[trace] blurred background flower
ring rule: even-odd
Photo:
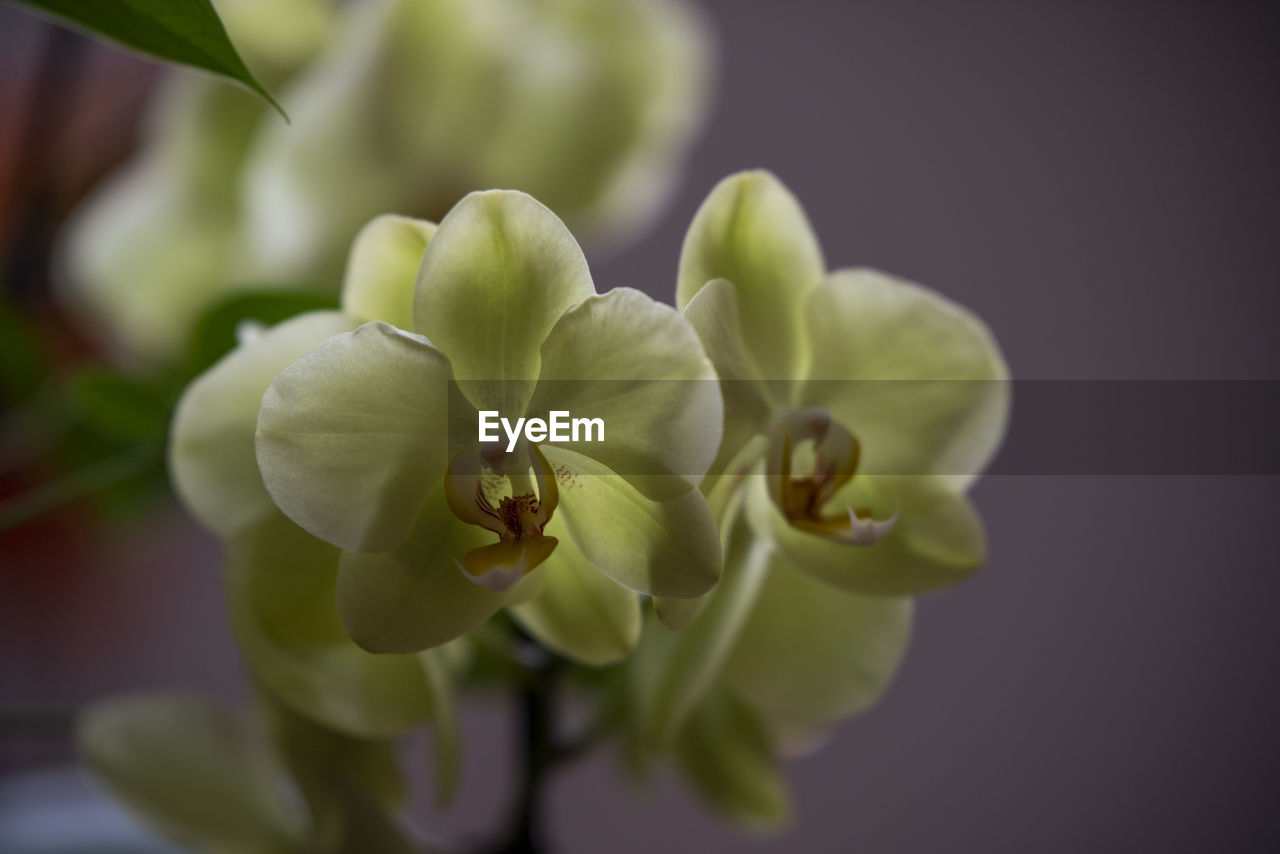
[[[209,78],[174,72],[150,112],[143,146],[130,165],[94,192],[71,226],[66,248],[66,295],[84,304],[88,324],[127,356],[156,360],[177,356],[200,312],[234,289],[300,289],[335,295],[347,249],[358,228],[375,215],[391,212],[438,221],[467,191],[497,187],[528,191],[561,215],[580,238],[597,245],[635,240],[669,198],[686,151],[706,112],[711,59],[709,35],[700,16],[679,0],[374,0],[338,6],[326,0],[221,0],[217,5],[229,33],[261,80],[288,105],[290,123],[283,122],[262,99]]]

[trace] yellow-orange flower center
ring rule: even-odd
[[[543,533],[558,503],[558,491],[554,472],[536,446],[529,445],[515,454],[497,460],[486,458],[477,451],[460,453],[449,466],[445,481],[447,502],[458,519],[496,533],[498,542],[472,550],[462,557],[460,563],[469,579],[489,589],[505,590],[549,557],[559,540]],[[511,495],[497,494],[509,488]]]
[[[799,529],[850,545],[871,545],[889,532],[896,522],[897,513],[885,520],[874,520],[870,508],[845,505],[842,511],[828,512],[827,508],[840,490],[855,477],[861,455],[861,444],[848,429],[832,419],[826,410],[813,408],[791,412],[775,424],[768,461],[769,493],[775,504],[790,524]],[[809,471],[796,473],[802,451],[808,464]]]

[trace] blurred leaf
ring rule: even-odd
[[[122,519],[147,509],[166,486],[164,449],[173,399],[178,390],[169,377],[136,377],[100,366],[86,366],[65,379],[60,398],[70,425],[56,449],[55,460],[66,473],[41,489],[51,508],[82,498],[91,498],[99,509]]]
[[[119,511],[123,506],[137,505],[154,494],[158,479],[163,473],[161,452],[150,446],[143,446],[100,460],[11,497],[0,501],[0,532],[16,527],[77,500],[92,496],[110,510]]]
[[[33,327],[32,320],[8,299],[0,294],[0,401],[8,402],[21,400],[33,394],[41,385],[49,370],[49,359],[40,337]]]
[[[21,4],[51,15],[68,25],[91,32],[152,56],[211,72],[241,84],[262,97],[287,120],[285,112],[248,69],[232,44],[210,0],[15,0]]]
[[[219,302],[207,311],[195,326],[188,346],[186,372],[187,377],[193,377],[203,372],[237,344],[237,333],[243,323],[249,322],[271,326],[304,312],[339,308],[337,300],[332,297],[293,291],[262,291],[237,294]]]
[[[168,425],[174,390],[168,382],[137,378],[108,368],[92,366],[81,369],[71,377],[68,387],[69,405],[83,425],[107,441],[127,445],[162,436]]]

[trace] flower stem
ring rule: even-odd
[[[541,809],[547,774],[553,766],[553,755],[551,734],[554,717],[553,698],[546,679],[520,692],[523,744],[523,762],[521,790],[515,810],[511,842],[507,851],[528,854],[544,850],[544,835]]]
[[[533,640],[526,636],[520,639],[527,647],[529,663],[529,679],[519,686],[516,696],[519,724],[520,776],[515,803],[510,817],[506,839],[492,850],[493,854],[535,854],[546,851],[541,809],[548,774],[558,762],[555,733],[556,697],[562,661],[548,653]]]
[[[489,849],[487,854],[545,854],[549,849],[545,834],[544,813],[546,784],[555,770],[576,760],[594,748],[608,733],[615,720],[612,707],[606,701],[595,717],[579,732],[566,737],[562,736],[558,719],[560,695],[568,662],[543,647],[517,627],[517,641],[520,645],[516,659],[520,661],[527,677],[517,683],[515,698],[519,728],[518,745],[520,766],[518,788],[505,834],[499,844]]]

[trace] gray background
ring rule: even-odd
[[[1209,2],[706,2],[722,36],[723,72],[717,110],[674,212],[647,245],[599,271],[607,284],[633,263],[652,270],[666,296],[680,236],[705,192],[725,173],[743,167],[769,166],[791,186],[810,212],[831,266],[870,265],[931,285],[976,310],[992,327],[1017,378],[1276,379],[1280,271],[1280,10],[1276,4]],[[844,725],[826,750],[790,765],[798,816],[793,831],[762,845],[736,844],[692,805],[664,793],[656,813],[637,808],[588,772],[566,779],[558,795],[562,835],[579,850],[664,850],[891,851],[1137,851],[1280,850],[1280,697],[1276,677],[1280,481],[1265,478],[1000,476],[984,480],[975,491],[992,541],[990,565],[973,582],[923,600],[913,647],[892,691],[873,711]]]
[[[871,265],[926,283],[973,308],[991,324],[1018,378],[1275,379],[1280,216],[1280,8],[1269,2],[773,2],[705,2],[721,37],[722,73],[716,106],[674,207],[643,245],[595,264],[598,286],[633,285],[670,300],[680,239],[699,201],[720,177],[739,168],[765,166],[777,172],[807,205],[832,266]],[[879,707],[841,727],[825,750],[788,766],[797,802],[795,827],[781,836],[749,842],[703,811],[673,779],[637,798],[623,787],[603,754],[557,779],[552,796],[552,834],[565,852],[1280,851],[1280,693],[1276,681],[1276,559],[1280,480],[1258,477],[998,476],[976,488],[992,544],[990,565],[973,582],[922,601],[914,644],[897,682]],[[11,589],[4,619],[4,699],[73,704],[112,689],[178,683],[234,693],[240,678],[225,627],[214,544],[179,521],[161,542],[136,531],[96,555],[105,575],[66,592],[53,622],[36,616]],[[503,812],[509,756],[504,708],[481,700],[468,705],[469,767],[460,808],[443,829],[482,832]]]

